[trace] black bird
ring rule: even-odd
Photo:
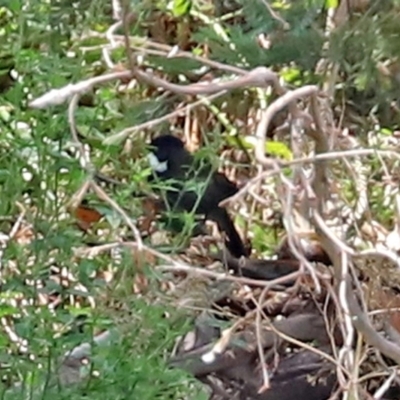
[[[213,170],[211,166],[199,160],[186,150],[182,141],[178,138],[171,135],[164,135],[156,138],[150,143],[151,149],[148,158],[156,178],[163,180],[171,180],[171,184],[166,190],[166,205],[171,209],[192,212],[197,215],[204,215],[206,219],[216,222],[219,230],[226,234],[226,246],[230,253],[235,257],[247,256],[249,255],[230,217],[224,208],[219,207],[219,203],[225,199],[237,193],[238,187],[224,175]]]

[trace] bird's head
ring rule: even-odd
[[[178,138],[171,135],[164,135],[156,138],[151,141],[150,146],[150,151],[148,155],[148,160],[151,167],[155,172],[160,174],[165,173],[168,169],[172,167],[173,162],[185,151],[183,142]]]

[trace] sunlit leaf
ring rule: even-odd
[[[380,131],[380,133],[386,136],[389,136],[393,135],[393,130],[392,130],[388,128],[381,128]]]
[[[174,16],[177,17],[184,16],[182,15],[187,15],[190,11],[192,5],[192,1],[190,0],[174,0],[173,3],[172,11]]]
[[[288,146],[282,142],[279,142],[270,140],[266,140],[265,147],[265,151],[268,155],[282,158],[288,160],[292,160],[292,153]],[[226,138],[230,145],[237,145],[239,141],[241,146],[248,149],[252,149],[256,146],[257,140],[254,136],[239,137],[235,137],[229,136],[231,137]]]
[[[339,1],[337,0],[326,0],[325,6],[327,7],[325,8],[334,8],[334,9],[338,7],[339,3]]]
[[[300,78],[301,74],[301,72],[299,68],[298,68],[292,67],[294,68],[284,68],[280,73],[281,76],[286,82],[291,83],[295,81]]]
[[[285,144],[281,142],[273,141],[268,140],[266,143],[266,152],[272,156],[283,158],[287,160],[291,160],[292,158],[292,153],[290,149]]]

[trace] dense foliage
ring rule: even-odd
[[[103,48],[110,46],[106,33],[115,22],[112,2],[107,0],[57,1],[32,0],[28,2],[9,0],[0,3],[0,257],[1,272],[0,315],[3,328],[0,332],[1,354],[2,394],[15,398],[81,398],[150,399],[207,399],[204,389],[183,371],[170,369],[165,362],[177,336],[188,330],[191,322],[188,311],[178,311],[164,293],[164,278],[153,269],[154,262],[130,249],[121,250],[119,254],[105,252],[94,257],[79,257],[74,250],[90,243],[104,244],[131,237],[122,216],[93,192],[84,197],[90,213],[98,212],[103,218],[87,229],[81,225],[97,216],[78,214],[74,203],[89,174],[81,165],[76,146],[71,137],[66,104],[39,110],[28,107],[30,101],[53,89],[111,72],[104,59]],[[196,0],[150,1],[133,0],[124,2],[131,16],[129,28],[131,50],[141,68],[152,70],[171,83],[187,84],[230,74],[214,65],[206,65],[195,56],[248,70],[265,65],[276,72],[290,89],[309,84],[323,85],[328,76],[318,67],[322,59],[337,65],[338,71],[333,104],[334,114],[363,145],[370,144],[372,129],[379,144],[395,133],[400,123],[398,108],[399,74],[399,2],[386,0],[354,8],[346,21],[330,34],[326,34],[327,9],[336,3],[324,0],[266,1],[226,1]],[[190,119],[182,112],[155,126],[120,135],[122,130],[161,117],[195,101],[195,96],[174,94],[142,82],[116,81],[100,85],[80,98],[75,117],[81,141],[88,146],[94,169],[122,183],[104,188],[134,221],[143,216],[143,198],[132,193],[151,193],[146,181],[149,171],[144,155],[144,138],[150,133],[167,129],[180,133],[185,131],[192,142],[203,143],[202,154],[218,165],[220,153],[234,162],[235,177],[248,177],[257,168],[242,156],[253,148],[246,139],[254,133],[254,120],[260,105],[275,98],[275,92],[262,100],[254,89],[234,90],[192,110]],[[87,378],[81,386],[60,390],[53,371],[65,352],[84,342],[92,342],[93,335],[115,326],[122,329],[106,348],[94,348],[93,364],[82,369]],[[276,244],[277,204],[272,202],[270,211],[254,205],[254,216],[268,215],[263,222],[237,217],[238,223],[250,232],[255,250],[259,255],[271,254]],[[379,207],[386,195],[384,186],[370,187],[372,210],[386,227],[391,227],[394,210]],[[123,28],[115,31],[117,43],[109,52],[114,63],[112,71],[117,72],[129,67]],[[287,137],[276,137],[272,131],[267,149],[272,155],[290,159],[292,155]],[[350,204],[354,199],[354,187],[347,181],[342,187]],[[161,249],[169,252],[189,238],[184,235]],[[191,57],[173,57],[174,45]],[[372,159],[370,177],[378,180]]]

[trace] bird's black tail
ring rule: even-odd
[[[249,257],[249,252],[246,248],[238,232],[237,231],[233,222],[225,209],[219,208],[214,212],[208,216],[209,219],[215,221],[220,231],[225,233],[226,237],[225,244],[231,255],[237,258],[242,256]]]

